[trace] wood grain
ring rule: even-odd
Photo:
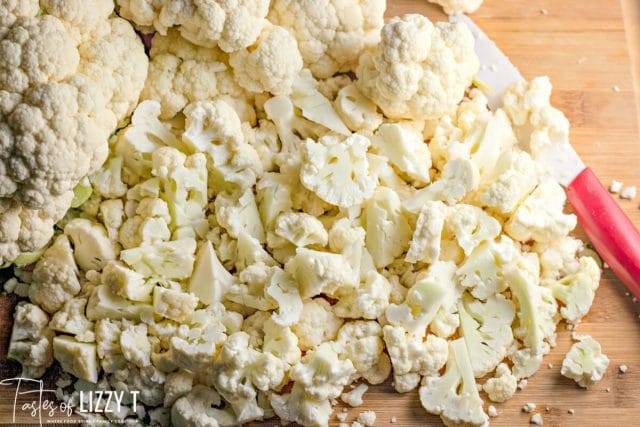
[[[640,1],[634,0],[573,0],[486,0],[484,6],[472,17],[497,43],[528,78],[547,73],[555,85],[554,102],[572,121],[572,142],[585,161],[606,184],[615,179],[640,186],[640,151],[638,111],[636,107],[640,86]],[[600,341],[612,364],[602,382],[587,390],[580,389],[558,373],[561,362],[570,345],[569,331],[559,330],[558,346],[545,358],[544,366],[510,402],[496,406],[500,415],[491,421],[494,426],[528,425],[529,415],[520,412],[525,402],[536,402],[544,418],[545,427],[570,425],[599,426],[608,424],[640,425],[640,413],[640,340],[639,309],[610,270],[606,270],[592,310],[579,327],[579,331],[590,334]],[[365,409],[376,410],[378,426],[390,425],[391,416],[396,418],[396,426],[439,426],[442,422],[437,417],[426,414],[414,393],[398,396],[387,383],[373,388],[365,395],[366,405],[349,410],[349,422]],[[4,379],[18,372],[15,365],[4,361],[14,299],[2,298],[0,315],[0,374]],[[438,9],[422,0],[389,0],[388,17],[410,12],[422,13],[439,20],[445,17]],[[10,421],[13,392],[0,387],[0,423]],[[637,201],[619,203],[636,225],[640,227],[640,212]],[[618,374],[617,367],[625,363],[630,369],[625,375]],[[261,425],[279,425],[274,420]],[[613,86],[618,86],[621,92],[614,92]],[[541,13],[542,8],[548,10],[547,16]],[[339,424],[334,417],[331,425]],[[574,416],[567,412],[574,408]]]

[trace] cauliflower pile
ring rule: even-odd
[[[587,314],[599,284],[600,270],[594,259],[582,253],[583,243],[569,236],[576,224],[576,216],[564,213],[565,194],[557,184],[546,180],[536,166],[536,149],[550,143],[568,143],[568,121],[550,103],[551,84],[546,77],[512,85],[503,96],[504,107],[490,112],[485,95],[471,85],[479,66],[470,32],[461,24],[437,23],[418,15],[401,15],[382,27],[384,3],[375,0],[273,1],[270,9],[261,1],[119,1],[120,13],[144,29],[155,28],[149,76],[129,125],[111,138],[106,163],[89,177],[87,200],[58,223],[59,232],[33,268],[18,268],[10,287],[30,300],[17,307],[9,355],[23,365],[23,375],[40,376],[55,360],[77,379],[74,392],[59,388],[59,398],[77,406],[80,389],[139,391],[138,403],[104,415],[115,422],[137,417],[149,425],[230,426],[273,417],[307,426],[327,426],[337,399],[360,406],[369,384],[380,384],[391,376],[398,393],[417,392],[425,409],[450,425],[487,425],[482,396],[499,403],[512,398],[518,382],[533,375],[555,342],[557,324],[563,320],[575,326]],[[599,379],[607,366],[596,342],[584,339],[562,371],[584,385]],[[353,426],[372,425],[375,414],[365,412]]]
[[[100,168],[108,154],[108,137],[136,106],[147,75],[148,61],[141,42],[128,22],[114,15],[112,0],[87,1],[79,0],[7,0],[0,5],[0,172],[0,265],[14,260],[22,253],[37,251],[47,244],[54,232],[54,224],[61,219],[72,204],[75,186],[85,177]]]

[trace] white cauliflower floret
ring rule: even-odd
[[[236,243],[236,254],[235,265],[237,270],[241,271],[254,264],[262,263],[268,266],[272,266],[276,265],[276,261],[272,257],[266,250],[259,241],[245,232],[241,232],[238,236]]]
[[[78,218],[68,222],[64,229],[65,235],[69,236],[74,247],[73,255],[79,267],[84,271],[95,270],[100,270],[108,262],[116,259],[117,249],[107,235],[106,231],[102,225],[83,218]]]
[[[63,370],[68,372],[79,378],[93,383],[97,383],[100,366],[98,360],[96,350],[96,344],[79,342],[68,336],[56,336],[53,340],[53,353],[54,357],[60,364]]]
[[[367,248],[373,259],[377,268],[382,268],[388,265],[405,251],[411,238],[411,228],[402,210],[402,205],[399,197],[395,191],[386,187],[378,187],[371,198],[364,203],[363,226],[367,232],[365,240]]]
[[[164,385],[164,407],[171,407],[177,399],[189,393],[194,387],[193,383],[196,375],[184,369],[180,369],[176,371],[169,373],[166,377]]]
[[[218,224],[224,228],[230,236],[237,239],[240,233],[244,231],[261,242],[265,242],[265,234],[254,195],[252,189],[248,189],[241,194],[236,196],[226,193],[222,193],[217,196],[214,203],[216,218]]]
[[[501,363],[497,367],[495,376],[487,380],[483,385],[483,389],[487,394],[491,401],[500,403],[505,402],[513,396],[517,388],[517,379],[512,374],[507,364]]]
[[[89,177],[93,190],[103,197],[106,198],[116,198],[123,197],[126,193],[128,189],[126,185],[122,180],[122,175],[123,159],[117,156],[115,157],[110,157],[100,169]]]
[[[405,257],[405,261],[411,263],[423,262],[426,263],[433,263],[438,261],[440,255],[442,234],[444,227],[445,221],[448,215],[448,207],[439,201],[426,201],[422,207],[419,214],[410,244]]]
[[[580,267],[580,263],[577,254],[584,249],[584,244],[581,240],[568,236],[561,239],[543,243],[536,242],[531,249],[537,253],[540,259],[541,273],[542,278],[545,283],[554,281],[560,277],[576,273]]]
[[[467,27],[463,24],[438,23],[434,26],[425,16],[410,14],[394,18],[382,28],[382,41],[372,53],[366,53],[361,56],[356,72],[358,78],[357,85],[364,95],[372,99],[389,118],[402,118],[418,120],[437,119],[455,110],[456,105],[462,100],[466,88],[469,87],[479,68],[479,62],[474,50],[474,39]]]
[[[450,208],[446,223],[447,230],[451,232],[458,244],[463,250],[466,256],[472,253],[475,248],[484,241],[491,241],[501,233],[501,224],[494,218],[479,208],[475,206],[464,204],[458,204]]]
[[[515,317],[515,308],[513,303],[502,295],[498,294],[490,297],[484,303],[464,296],[458,305],[458,312],[460,316],[460,331],[469,352],[474,357],[470,360],[474,375],[479,378],[494,370],[497,365],[504,359],[513,341],[513,336],[511,325]]]
[[[316,400],[307,395],[302,387],[298,385],[294,385],[291,393],[280,395],[274,393],[269,396],[271,405],[276,414],[282,420],[286,422],[294,422],[304,426],[311,426],[328,427],[328,421],[333,409],[328,399],[322,400]]]
[[[37,378],[41,377],[49,366],[53,363],[52,340],[54,334],[48,327],[49,319],[48,315],[40,308],[33,304],[22,302],[15,307],[13,325],[7,355],[8,358],[18,361],[22,366],[22,376],[26,378]]]
[[[49,326],[53,330],[74,335],[79,341],[91,341],[94,336],[93,331],[94,326],[93,322],[89,321],[85,315],[85,308],[87,304],[87,299],[78,297],[68,300],[65,304],[62,309],[53,314]]]
[[[264,340],[263,347],[263,352],[270,353],[290,365],[296,365],[300,360],[301,356],[301,352],[298,346],[298,337],[293,333],[289,327],[285,327],[278,324],[271,318],[267,318],[263,323]]]
[[[323,136],[316,142],[310,139],[305,142],[303,165],[300,172],[300,180],[304,186],[326,202],[339,207],[349,207],[357,205],[372,196],[376,185],[376,178],[370,174],[366,152],[371,143],[366,137],[358,134],[353,134],[345,139],[332,135]]]
[[[387,123],[379,127],[376,134],[371,141],[373,146],[379,154],[388,158],[391,164],[395,166],[400,172],[419,185],[430,183],[430,177],[429,170],[431,166],[431,157],[428,146],[424,141],[422,133],[411,127],[411,123]]]
[[[164,288],[160,286],[155,286],[153,293],[153,302],[154,312],[159,315],[168,318],[177,322],[190,322],[194,313],[196,307],[198,303],[197,297],[192,294]]]
[[[572,214],[564,214],[563,209],[566,199],[566,194],[560,185],[554,181],[549,180],[540,184],[523,202],[516,210],[504,227],[507,234],[516,240],[523,241],[533,240],[537,242],[548,242],[565,237],[569,232],[575,228],[577,221],[576,216]]]
[[[336,315],[343,318],[351,318],[376,319],[383,314],[389,303],[389,296],[391,292],[391,285],[387,279],[382,275],[374,271],[369,271],[363,275],[361,284],[357,288],[349,287],[336,291],[336,297],[339,301],[334,305],[333,309]]]
[[[120,335],[120,347],[125,359],[140,368],[151,365],[151,360],[150,360],[152,348],[147,335],[147,324],[141,323],[136,325],[133,324],[129,324],[124,327]]]
[[[39,0],[7,0],[0,5],[0,27],[9,27],[14,24],[17,18],[35,16],[39,13]]]
[[[185,130],[182,136],[183,141],[195,152],[203,152],[208,154],[209,160],[208,165],[209,173],[210,189],[216,192],[224,190],[246,189],[254,185],[257,177],[262,174],[262,165],[258,155],[254,148],[246,142],[241,126],[240,117],[228,103],[222,100],[202,101],[188,105],[184,112],[186,117]]]
[[[299,52],[295,38],[285,29],[278,26],[269,25],[264,28],[253,46],[234,52],[229,56],[229,62],[234,71],[234,76],[239,85],[250,92],[269,92],[275,95],[288,95],[291,91],[294,80],[303,67],[303,62]]]
[[[133,301],[139,301],[143,302],[150,301],[151,294],[154,285],[153,282],[145,282],[143,275],[126,267],[123,264],[116,261],[110,261],[103,269],[101,277],[101,283],[109,287],[115,294]]]
[[[355,83],[350,83],[338,91],[337,96],[334,102],[334,107],[346,125],[353,131],[366,131],[373,132],[382,124],[383,120],[382,114],[377,111],[377,106],[360,92]]]
[[[167,279],[184,279],[191,276],[195,259],[196,241],[192,238],[184,238],[175,241],[165,242],[124,250],[120,254],[121,260],[145,277],[157,277]]]
[[[537,372],[543,360],[543,356],[550,351],[550,345],[543,342],[542,349],[537,353],[530,348],[523,348],[513,351],[509,357],[513,364],[512,369],[513,374],[518,380],[530,377],[536,372]]]
[[[195,372],[201,371],[209,368],[212,364],[216,356],[221,345],[227,337],[225,333],[226,329],[222,322],[225,316],[223,309],[215,307],[212,310],[211,306],[208,310],[199,310],[194,313],[191,325],[182,325],[178,328],[177,333],[173,335],[169,338],[171,355],[176,366]]]
[[[393,367],[395,388],[397,392],[404,393],[412,390],[418,385],[421,376],[433,376],[446,364],[448,353],[448,345],[445,339],[429,334],[424,341],[422,337],[410,334],[401,326],[386,325],[383,329],[385,342]]]
[[[586,335],[579,337],[579,342],[573,344],[562,363],[561,374],[574,380],[580,386],[585,388],[601,380],[609,364],[609,360],[607,356],[602,353],[600,344],[590,336]]]
[[[388,356],[384,351],[385,346],[382,337],[382,328],[376,321],[367,321],[357,320],[345,323],[339,331],[337,339],[331,343],[341,360],[350,360],[353,364],[355,371],[352,375],[352,380],[363,378],[371,384],[379,384],[385,381],[391,371],[391,364]]]
[[[380,30],[384,23],[385,0],[349,0],[345,1],[323,0],[317,2],[309,0],[274,0],[269,15],[269,20],[288,29],[296,39],[305,64],[317,78],[328,78],[339,72],[353,71],[362,52],[378,42]]]
[[[279,215],[275,225],[274,233],[299,247],[312,246],[326,246],[328,239],[328,234],[321,221],[315,217],[306,213],[294,212],[287,212]]]
[[[340,397],[341,400],[346,403],[351,407],[356,407],[360,406],[364,403],[363,396],[366,392],[368,390],[368,386],[365,384],[360,384],[349,392],[344,392]]]
[[[273,273],[268,284],[265,288],[265,294],[272,298],[276,302],[278,309],[278,313],[273,313],[272,318],[274,322],[281,326],[290,326],[296,323],[300,318],[303,307],[303,303],[297,283],[291,274],[284,271],[282,269],[276,268]]]
[[[559,311],[563,318],[571,323],[578,323],[589,310],[595,297],[595,293],[599,285],[601,273],[600,269],[594,259],[585,255],[579,259],[580,266],[577,272],[566,276],[555,282],[549,285],[553,296],[563,304]]]
[[[442,6],[446,14],[453,15],[463,13],[469,14],[474,12],[479,9],[483,1],[484,0],[428,0],[432,3]]]
[[[332,307],[329,302],[321,298],[304,301],[300,318],[297,323],[291,326],[291,330],[295,333],[298,338],[298,342],[300,349],[305,350],[313,349],[323,342],[330,341],[334,339],[343,323],[342,319],[338,318],[333,312]]]
[[[175,30],[168,30],[167,35],[155,35],[150,53],[151,58],[148,75],[142,94],[142,99],[149,99],[158,101],[162,107],[161,119],[170,119],[182,110],[187,104],[198,101],[211,100],[222,97],[231,102],[238,107],[239,111],[244,111],[243,120],[251,122],[255,119],[255,113],[249,104],[245,92],[234,80],[231,69],[227,64],[227,55],[216,48],[207,48],[195,45],[185,39]]]
[[[121,319],[139,319],[142,313],[148,310],[152,311],[152,307],[148,304],[130,301],[113,293],[110,288],[104,285],[98,285],[93,288],[89,297],[86,310],[87,317],[92,320],[96,320],[104,318]]]
[[[254,43],[264,25],[269,6],[269,0],[219,0],[211,1],[189,0],[117,0],[121,16],[134,22],[139,26],[147,30],[153,28],[164,36],[171,27],[177,27],[181,36],[193,43],[206,47],[218,46],[226,52],[232,52],[249,46]]]
[[[50,247],[45,251],[33,270],[32,282],[29,288],[29,298],[49,313],[53,313],[59,310],[66,302],[79,293],[81,288],[78,278],[79,272],[73,257],[73,251],[66,235],[60,235]]]
[[[343,255],[336,254],[312,250],[304,248],[297,248],[295,256],[286,264],[286,270],[291,273],[297,282],[300,289],[300,293],[303,298],[313,297],[322,293],[330,295],[334,293],[339,289],[343,287],[352,287],[357,286],[352,269],[348,262]]]
[[[193,293],[204,304],[211,305],[221,302],[227,290],[234,284],[236,280],[233,275],[226,270],[219,260],[211,242],[208,240],[201,244],[196,255],[193,272],[189,280],[189,292]]]
[[[452,426],[457,425],[484,426],[488,425],[488,417],[484,412],[482,407],[483,403],[479,395],[471,366],[470,356],[463,340],[459,339],[449,342],[449,354],[445,373],[441,376],[433,376],[425,377],[420,392],[420,399],[423,406],[430,413],[440,415],[445,425]]]
[[[203,426],[220,426],[219,422],[230,421],[232,425],[235,421],[234,417],[222,410],[215,408],[222,403],[220,395],[214,389],[198,384],[186,394],[176,400],[171,407],[171,425],[178,427]]]

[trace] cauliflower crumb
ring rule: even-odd
[[[619,193],[622,189],[623,187],[623,183],[619,181],[613,180],[610,185],[609,187],[609,191],[614,194],[615,194]]]
[[[623,365],[625,364],[621,365],[618,368],[619,373],[623,374],[627,373],[628,369],[627,365]]]
[[[487,409],[487,414],[491,417],[497,417],[498,415],[497,409],[493,405],[489,405]]]
[[[543,419],[541,414],[539,413],[535,413],[530,419],[530,424],[539,425],[543,425]]]
[[[632,200],[636,198],[637,194],[637,190],[635,186],[628,186],[624,188],[623,188],[620,193],[620,198],[628,200]]]
[[[534,403],[527,403],[522,407],[522,411],[526,413],[528,413],[533,412],[536,408],[536,404]]]

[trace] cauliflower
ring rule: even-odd
[[[229,62],[234,72],[234,76],[239,85],[250,92],[269,92],[275,95],[287,95],[291,92],[294,79],[302,69],[303,62],[299,52],[295,38],[285,29],[279,26],[267,25],[262,31],[255,45],[232,53],[229,58]]]
[[[366,231],[366,242],[367,248],[372,257],[377,268],[382,268],[388,265],[405,251],[411,238],[411,230],[407,218],[403,215],[401,202],[397,194],[392,189],[384,187],[377,187],[372,197],[364,203],[363,225]]]
[[[155,286],[153,293],[153,302],[154,312],[159,315],[168,318],[177,322],[190,322],[196,307],[198,303],[198,299],[192,294],[164,288],[160,286]]]
[[[580,266],[578,271],[574,274],[568,275],[549,285],[553,296],[564,305],[559,311],[563,318],[569,322],[574,323],[578,323],[581,319],[589,310],[593,302],[599,284],[601,273],[600,269],[594,259],[590,257],[584,256],[579,259]]]
[[[501,233],[501,224],[494,218],[476,206],[461,203],[450,208],[446,223],[446,228],[455,238],[458,244],[463,250],[466,256],[472,253],[475,248],[484,241],[491,241]]]
[[[479,395],[473,374],[469,354],[463,339],[457,339],[449,343],[449,354],[445,373],[441,376],[429,376],[424,378],[423,384],[420,388],[420,399],[423,406],[430,413],[440,415],[444,423],[449,426],[458,425],[483,426],[488,425],[488,417],[484,412],[482,407],[483,403]]]
[[[343,392],[340,397],[341,400],[346,403],[351,407],[356,407],[360,406],[364,403],[363,396],[366,392],[368,390],[368,386],[365,384],[361,384],[349,392]]]
[[[305,213],[291,212],[287,212],[279,215],[275,225],[274,233],[299,247],[312,246],[326,246],[328,241],[328,234],[322,223],[315,217]]]
[[[120,254],[121,260],[145,277],[155,277],[169,279],[184,279],[191,276],[195,259],[194,255],[196,247],[196,241],[192,238],[184,238],[175,241],[165,242],[124,250]]]
[[[428,0],[432,3],[438,4],[444,9],[445,13],[449,15],[453,15],[463,13],[472,13],[479,9],[483,1],[484,0]]]
[[[350,360],[356,370],[352,375],[353,380],[363,378],[371,384],[379,384],[385,381],[389,375],[391,370],[391,364],[388,356],[384,351],[384,343],[382,339],[382,328],[376,321],[367,321],[357,320],[346,323],[341,327],[336,340],[331,344],[341,360]]]
[[[49,319],[48,315],[41,309],[37,306],[26,302],[20,302],[15,308],[13,326],[7,354],[8,358],[18,361],[22,366],[22,371],[21,376],[28,378],[40,378],[49,366],[53,363],[52,340],[54,335],[48,327]]]
[[[558,278],[578,272],[580,268],[580,261],[576,255],[583,250],[584,244],[581,240],[568,236],[561,239],[543,243],[535,243],[532,248],[540,257],[541,275],[544,283],[554,282]]]
[[[355,288],[351,287],[340,289],[335,293],[338,300],[333,309],[336,315],[343,318],[351,318],[376,319],[383,314],[389,303],[389,296],[391,292],[391,285],[387,279],[382,275],[374,271],[370,271],[365,274],[359,287]]]
[[[116,259],[117,249],[107,235],[106,231],[103,226],[90,220],[81,218],[78,218],[68,222],[64,229],[65,233],[70,239],[74,247],[73,255],[79,267],[85,271],[102,269],[107,262]]]
[[[68,336],[57,336],[53,338],[53,356],[60,364],[62,369],[70,373],[79,378],[93,383],[97,383],[100,366],[98,360],[96,350],[96,344],[79,342]]]
[[[513,375],[518,379],[528,378],[538,371],[543,359],[543,356],[550,351],[550,345],[544,342],[541,349],[537,353],[530,348],[514,349],[509,357],[513,365],[512,368]]]
[[[458,305],[458,311],[460,318],[460,329],[469,353],[475,355],[471,360],[471,366],[475,377],[481,377],[494,370],[497,365],[504,359],[513,341],[513,336],[511,325],[515,317],[515,308],[513,303],[500,294],[488,297],[485,303],[464,296]]]
[[[39,11],[39,0],[10,0],[3,2],[0,6],[0,27],[2,28],[11,27],[19,17],[36,16]]]
[[[311,426],[328,427],[328,421],[332,411],[331,405],[328,399],[322,400],[318,400],[314,399],[305,393],[303,388],[298,385],[294,385],[290,393],[279,395],[274,393],[270,395],[270,403],[276,415],[284,422],[294,422],[304,426]]]
[[[45,251],[33,270],[32,282],[29,288],[29,297],[31,301],[50,313],[58,311],[66,302],[79,293],[81,289],[78,277],[79,272],[73,257],[73,251],[66,235],[60,235],[50,247]]]
[[[235,423],[235,417],[223,410],[215,408],[221,404],[221,397],[214,389],[198,384],[186,394],[175,401],[171,407],[171,425],[178,427],[184,427],[200,425],[205,426],[220,426],[219,422],[226,422],[230,425]]]
[[[227,55],[216,48],[207,48],[195,45],[185,39],[175,30],[168,30],[166,35],[156,35],[153,40],[153,44],[150,54],[151,60],[149,66],[148,76],[141,97],[145,99],[156,100],[162,105],[161,119],[170,119],[183,110],[186,105],[193,102],[223,98],[232,103],[242,112],[243,119],[250,122],[255,121],[255,113],[248,103],[246,93],[236,82],[233,77],[231,68],[227,64]]]
[[[483,389],[487,394],[491,401],[500,403],[505,402],[511,398],[515,393],[517,386],[517,379],[512,375],[508,365],[504,363],[500,363],[496,370],[496,375],[493,377],[488,379],[483,385]]]
[[[193,293],[204,304],[211,305],[221,302],[227,290],[235,283],[235,279],[224,267],[220,262],[214,250],[211,242],[208,240],[201,244],[196,255],[193,272],[189,280],[189,292]]]
[[[142,323],[137,325],[129,324],[124,327],[120,335],[120,348],[125,359],[140,368],[150,366],[151,344],[147,335],[147,325]]]
[[[428,263],[434,263],[439,259],[441,247],[441,240],[445,222],[448,214],[448,207],[439,201],[427,201],[422,207],[419,214],[410,244],[405,257],[405,261],[411,263],[423,262]]]
[[[300,318],[303,307],[303,302],[296,282],[290,274],[280,269],[276,268],[273,273],[268,284],[265,288],[265,294],[272,298],[277,303],[278,309],[278,313],[272,315],[273,321],[281,326],[290,326],[297,322]]]
[[[189,393],[193,389],[195,376],[194,374],[188,371],[180,369],[167,375],[164,385],[164,407],[171,407],[177,399]]]
[[[115,294],[133,301],[138,301],[143,302],[150,301],[152,291],[154,286],[152,282],[145,282],[143,275],[133,270],[129,269],[121,263],[114,261],[110,261],[103,269],[101,277],[101,283],[109,288]]]
[[[383,27],[380,42],[376,49],[361,56],[356,71],[358,88],[378,105],[388,118],[412,120],[437,119],[455,110],[456,105],[462,100],[466,88],[469,87],[479,68],[479,62],[474,50],[474,39],[465,24],[438,23],[434,26],[425,16],[411,14],[394,18]]]
[[[49,326],[52,330],[66,333],[74,335],[80,341],[93,341],[94,335],[93,331],[94,327],[94,323],[88,320],[85,314],[85,308],[88,302],[87,298],[76,297],[67,301],[62,309],[53,314]]]
[[[228,234],[232,237],[237,239],[240,233],[244,232],[261,242],[265,242],[265,234],[252,189],[246,189],[239,197],[235,197],[227,193],[222,193],[217,196],[214,203],[216,217],[218,224],[225,228]]]
[[[410,124],[396,123],[385,123],[379,127],[375,136],[371,139],[372,145],[379,154],[388,158],[390,162],[403,174],[407,176],[413,181],[418,184],[426,184],[430,182],[430,177],[429,170],[431,166],[431,157],[428,146],[424,141],[421,133],[411,128]]]
[[[384,13],[386,5],[385,0],[321,0],[317,2],[310,0],[274,0],[268,18],[273,23],[287,28],[297,40],[299,49],[305,64],[317,78],[328,78],[339,72],[353,71],[357,64],[357,58],[368,48],[378,43],[380,30],[384,23]]]
[[[609,364],[609,360],[607,356],[602,353],[600,344],[590,336],[587,335],[579,337],[579,342],[573,344],[562,363],[561,374],[568,378],[572,379],[580,386],[585,388],[601,380]]]
[[[343,323],[343,320],[339,318],[333,313],[332,306],[325,300],[321,298],[316,298],[310,300],[304,301],[300,319],[291,328],[292,332],[298,337],[298,342],[300,349],[305,350],[313,349],[324,342],[333,340],[337,335],[339,330]]]
[[[384,339],[393,367],[395,390],[401,393],[406,393],[417,387],[421,376],[429,376],[434,375],[446,364],[448,352],[447,340],[431,334],[427,335],[426,340],[421,337],[410,334],[401,326],[385,325],[383,329]]]
[[[507,222],[504,227],[507,234],[516,240],[523,241],[533,240],[537,242],[548,242],[562,238],[575,228],[577,220],[574,214],[563,214],[563,209],[566,198],[565,192],[557,182],[548,180],[540,184],[521,204]]]
[[[377,110],[377,106],[360,92],[355,83],[350,83],[338,91],[337,96],[334,102],[334,107],[346,125],[353,131],[365,131],[374,132],[382,123],[383,119],[382,115]]]
[[[96,320],[104,318],[119,319],[139,319],[142,312],[153,308],[148,304],[133,302],[119,296],[112,292],[110,288],[104,285],[94,286],[89,297],[86,310],[87,317],[92,320]]]
[[[226,52],[232,52],[253,45],[264,25],[269,6],[269,0],[219,0],[211,1],[189,0],[117,0],[121,16],[134,22],[143,29],[148,30],[153,28],[164,36],[170,28],[176,27],[182,37],[197,45],[207,47],[218,46]]]
[[[292,274],[298,284],[300,291],[300,295],[304,298],[312,297],[324,293],[330,295],[334,293],[339,289],[343,287],[353,287],[357,286],[352,269],[347,260],[342,255],[312,250],[304,248],[298,248],[295,255],[287,264],[285,269]]]

